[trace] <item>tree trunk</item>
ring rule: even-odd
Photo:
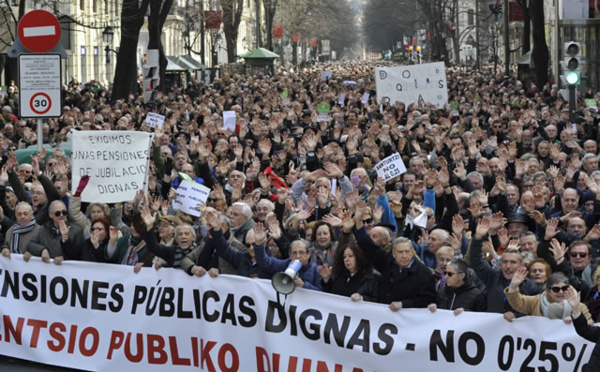
[[[149,4],[149,0],[143,0],[138,8],[138,0],[124,0],[121,16],[121,35],[120,44],[115,71],[114,77],[113,99],[127,99],[134,85],[137,85],[137,76],[136,55],[140,29],[143,25],[146,12]]]
[[[532,58],[535,68],[536,83],[540,89],[548,82],[548,77],[549,51],[546,43],[544,23],[544,8],[542,0],[535,0],[530,3],[529,9],[531,17],[533,33],[533,43]]]
[[[521,0],[524,2],[519,4],[523,7],[524,17],[524,21],[522,47],[522,54],[528,53],[531,49],[531,17],[529,11],[529,5],[526,0]]]
[[[227,47],[228,63],[234,63],[237,47],[237,40],[239,29],[239,25],[241,21],[241,16],[243,9],[243,0],[221,0],[223,28]]]
[[[164,93],[166,92],[165,82],[166,80],[166,71],[167,61],[162,42],[161,37],[162,30],[167,17],[172,5],[173,0],[151,0],[150,5],[150,13],[148,19],[149,40],[148,49],[159,49],[159,74],[160,80],[158,89]]]
[[[273,45],[273,37],[272,33],[273,23],[277,7],[278,0],[263,0],[264,8],[264,18],[267,36],[267,43],[266,48],[274,52]]]

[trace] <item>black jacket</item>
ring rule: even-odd
[[[324,292],[326,292],[348,297],[355,293],[359,293],[366,301],[378,302],[380,295],[380,282],[381,276],[377,271],[371,270],[365,272],[357,273],[352,276],[348,270],[344,270],[344,275],[337,277],[332,276],[328,282],[323,281],[322,288]]]
[[[439,289],[436,295],[436,303],[438,308],[441,309],[454,310],[458,308],[462,308],[466,311],[485,312],[487,308],[487,305],[485,297],[479,288],[478,288],[470,281],[457,288],[453,288],[446,286]]]
[[[487,312],[504,313],[510,311],[514,313],[518,316],[524,315],[513,309],[505,298],[504,289],[510,284],[510,280],[505,278],[502,271],[493,269],[488,263],[483,260],[482,251],[482,247],[483,241],[479,239],[473,238],[470,248],[470,262],[478,277],[485,283],[487,290]],[[531,280],[527,278],[519,287],[521,293],[525,295],[535,295],[542,292],[542,288]]]
[[[412,263],[408,268],[400,269],[400,268],[391,254],[386,252],[376,245],[368,235],[364,227],[354,232],[359,246],[362,248],[367,257],[376,269],[380,272],[382,277],[381,284],[381,301],[388,304],[395,301],[402,301],[402,308],[424,308],[435,301],[435,280],[431,271],[415,256]]]
[[[593,372],[600,371],[600,327],[592,326],[588,325],[586,318],[581,313],[578,318],[574,319],[573,322],[576,332],[582,337],[587,340],[596,344],[593,351],[591,356],[589,362],[582,367],[582,372]]]

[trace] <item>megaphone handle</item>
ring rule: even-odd
[[[288,295],[286,294],[284,295],[284,299],[282,304],[280,298],[280,294],[279,292],[275,292],[277,293],[277,302],[283,307],[281,308],[285,308],[285,304],[287,300]]]

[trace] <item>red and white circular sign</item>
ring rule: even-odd
[[[35,114],[42,115],[48,112],[52,106],[52,102],[49,95],[42,92],[33,95],[30,100],[30,108]]]
[[[59,42],[61,34],[61,29],[60,24],[55,15],[45,10],[34,10],[25,14],[19,22],[18,27],[18,37],[22,45],[28,50],[35,53],[44,53],[53,49]]]

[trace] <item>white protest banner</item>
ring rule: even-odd
[[[587,362],[595,345],[578,336],[572,325],[542,317],[524,317],[509,323],[499,314],[465,312],[458,316],[446,310],[407,309],[392,313],[388,306],[297,288],[281,305],[269,280],[255,279],[227,275],[194,277],[180,270],[145,268],[135,275],[131,266],[72,261],[64,261],[61,266],[44,263],[37,256],[25,263],[21,255],[13,254],[10,258],[0,257],[0,332],[0,354],[53,365],[96,371],[237,371],[242,372],[303,371],[382,372],[405,371],[438,371],[452,372],[477,371],[580,371]]]
[[[396,153],[389,156],[377,163],[375,167],[378,177],[383,177],[386,182],[406,172],[407,171],[402,159],[399,153]]]
[[[435,62],[437,63],[420,64],[396,67],[387,67],[375,68],[375,75],[376,89],[378,100],[392,105],[397,101],[403,102],[407,105],[420,102],[427,103],[431,103],[439,107],[443,107],[448,101],[448,96],[445,67],[443,62]]]
[[[205,203],[207,200],[211,191],[211,189],[199,183],[182,180],[177,190],[177,196],[172,205],[174,209],[180,210],[188,214],[198,217],[200,216],[200,211],[196,209],[197,205],[200,203]]]
[[[230,130],[234,132],[236,127],[236,115],[235,111],[223,111],[223,126],[225,130]]]
[[[154,128],[158,126],[159,129],[162,129],[163,124],[166,116],[155,113],[150,112],[149,114],[148,112],[146,119],[144,120],[148,123],[149,127]]]
[[[339,98],[338,103],[341,106],[343,106],[345,101],[346,95],[345,93],[342,93]]]
[[[81,177],[85,175],[91,176],[89,182],[81,196],[81,200],[85,202],[97,202],[112,203],[133,200],[137,190],[145,190],[145,182],[149,161],[149,149],[154,135],[146,132],[126,131],[72,131],[72,192],[75,193]]]

